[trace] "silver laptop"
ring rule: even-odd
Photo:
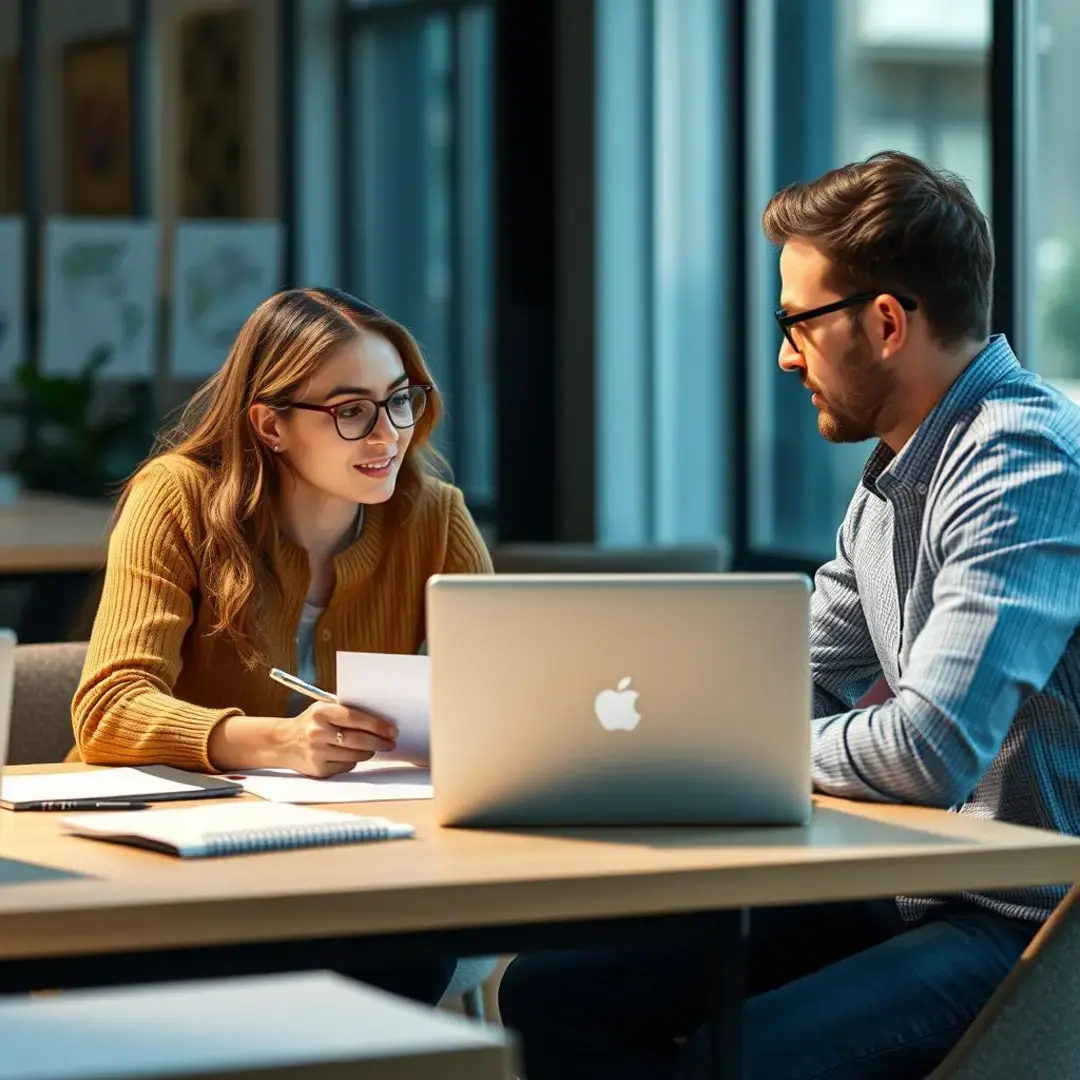
[[[802,575],[550,575],[434,576],[428,583],[428,640],[431,668],[431,739],[435,809],[443,825],[516,826],[623,824],[802,824],[811,813],[810,736],[811,697],[808,636],[810,582]]]
[[[10,629],[0,628],[0,780],[7,760],[9,746],[15,675],[15,650],[17,641],[16,634]]]

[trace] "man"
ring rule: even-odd
[[[962,181],[891,151],[780,191],[764,212],[764,233],[781,246],[781,368],[800,377],[818,411],[819,432],[833,442],[879,439],[838,533],[836,557],[818,572],[812,605],[811,658],[814,692],[812,774],[817,791],[858,799],[920,804],[1075,834],[1080,832],[1080,426],[1080,410],[1021,368],[1004,337],[988,337],[994,252],[986,221]],[[745,1021],[746,1075],[756,1080],[923,1078],[946,1055],[1065,891],[1062,887],[756,911],[751,914]],[[522,956],[509,969],[500,994],[504,1022],[521,1033],[528,1080],[653,1080],[705,1076],[705,965],[719,962],[705,950],[649,948]],[[873,706],[856,703],[883,675],[893,696]]]

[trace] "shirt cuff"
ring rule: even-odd
[[[865,781],[856,768],[850,756],[847,737],[848,726],[860,715],[861,710],[857,710],[812,720],[812,777],[815,790],[839,797],[881,801],[884,796]]]

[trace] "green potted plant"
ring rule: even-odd
[[[89,498],[106,498],[117,484],[133,471],[148,449],[152,438],[147,426],[151,411],[148,400],[140,402],[139,397],[148,397],[148,387],[134,387],[125,400],[104,404],[98,375],[110,359],[111,349],[101,345],[92,351],[81,371],[74,376],[44,375],[33,365],[25,362],[16,372],[16,383],[21,393],[20,400],[7,408],[24,416],[26,436],[20,450],[12,458],[9,469],[18,475],[24,489]]]

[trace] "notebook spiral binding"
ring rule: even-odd
[[[209,832],[204,837],[206,853],[211,856],[220,856],[297,848],[304,848],[389,839],[390,834],[386,825],[374,822],[355,821],[330,824],[238,830],[227,832]]]

